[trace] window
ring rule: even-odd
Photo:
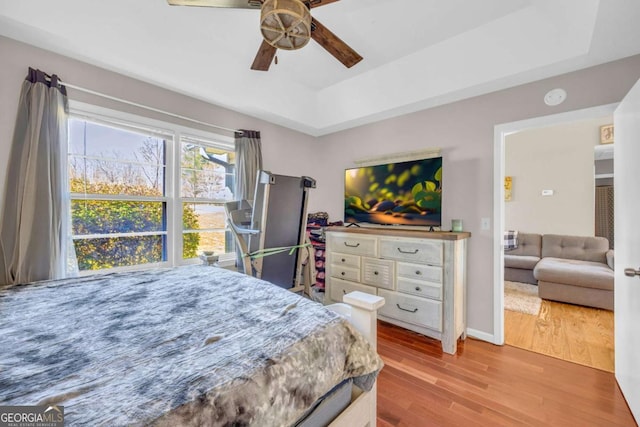
[[[124,115],[128,120],[115,119],[94,113],[89,115],[72,110],[69,126],[68,169],[71,206],[72,237],[80,271],[141,266],[153,264],[174,265],[194,260],[205,250],[231,255],[234,251],[233,239],[228,229],[223,203],[233,199],[234,157],[233,143],[223,137],[160,122],[162,129],[150,120]]]
[[[235,168],[235,153],[212,146],[205,141],[184,136],[181,140],[181,186],[180,190],[183,207],[183,258],[192,258],[196,251],[213,251],[217,253],[228,253],[233,251],[233,239],[228,229],[223,203],[233,200],[233,195]]]

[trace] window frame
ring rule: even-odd
[[[182,166],[182,159],[180,158],[176,160],[179,166],[178,177],[179,181],[176,189],[178,202],[180,205],[179,211],[182,212],[182,208],[184,204],[198,204],[221,205],[226,202],[224,199],[218,199],[203,197],[183,197],[182,192],[182,171],[184,170]],[[200,137],[192,134],[182,133],[176,142],[177,148],[177,155],[181,157],[183,143],[191,143],[206,147],[227,151],[234,151],[234,143],[233,147],[223,146],[220,144],[211,143],[211,140],[204,140]],[[218,228],[184,229],[181,223],[182,237],[186,234],[203,233],[210,233],[223,231],[227,237],[230,233],[230,228],[227,223],[223,229]],[[232,257],[234,261],[236,257]],[[190,170],[196,170],[187,168]],[[230,189],[233,191],[236,189]],[[235,241],[233,246],[235,247]],[[225,258],[223,254],[223,259]]]
[[[205,145],[228,151],[235,151],[235,140],[231,137],[204,130],[200,127],[192,127],[139,115],[128,112],[115,110],[91,104],[70,100],[68,117],[121,128],[125,130],[147,134],[165,139],[165,196],[134,196],[120,195],[116,196],[100,195],[94,199],[115,200],[146,200],[166,203],[166,231],[153,232],[153,235],[166,235],[166,261],[128,266],[107,268],[98,270],[87,270],[79,271],[79,275],[87,275],[103,272],[130,271],[161,267],[166,267],[202,263],[198,258],[183,259],[183,224],[182,219],[183,199],[181,195],[181,147],[183,138],[196,140]],[[227,253],[220,256],[220,263],[224,265],[235,262],[235,253]],[[184,198],[184,201],[219,203],[217,200]],[[146,235],[146,231],[137,233],[127,233],[128,236]],[[70,201],[72,196],[67,185],[67,197]],[[66,214],[71,222],[71,210]],[[64,166],[68,168],[68,154]],[[74,196],[83,195],[74,192]],[[68,143],[65,152],[68,150]]]

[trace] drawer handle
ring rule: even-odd
[[[402,307],[398,304],[396,304],[397,308],[403,311],[409,312],[412,313],[416,313],[418,310],[418,308],[412,309],[414,310],[406,309]]]
[[[374,275],[378,275],[380,273],[378,271],[374,271]]]
[[[345,263],[343,262],[346,262],[346,260],[347,259],[343,258],[342,257],[341,262]]]
[[[340,273],[342,274],[340,275],[345,276],[346,273],[344,271]]]
[[[346,290],[343,289],[342,291],[345,296],[347,294]]]
[[[419,249],[416,249],[412,251],[405,251],[398,247],[397,249],[400,253],[407,254],[417,254],[419,251]]]
[[[417,275],[421,275],[423,273],[419,270],[418,270],[414,273]]]
[[[416,286],[415,289],[417,291],[421,291],[421,288],[418,286]]]
[[[348,247],[355,248],[356,248],[360,246],[360,243],[356,243],[355,245],[350,244],[346,242],[344,242],[344,245]]]

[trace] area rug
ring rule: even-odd
[[[517,282],[505,281],[504,284],[504,308],[507,310],[534,315],[538,315],[541,305],[542,300],[538,296],[538,287],[535,285]]]

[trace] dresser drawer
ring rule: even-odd
[[[397,275],[400,277],[417,280],[424,280],[437,283],[442,283],[443,271],[442,267],[436,266],[398,262],[397,265]]]
[[[439,266],[443,264],[443,242],[439,241],[424,239],[392,239],[380,238],[380,256],[384,258],[393,259],[408,262],[415,262]]]
[[[377,254],[377,239],[374,237],[344,234],[339,234],[327,233],[327,237],[330,241],[330,247],[332,252],[375,257]]]
[[[370,258],[362,258],[362,282],[381,288],[392,289],[394,288],[394,262],[389,260],[376,259]]]
[[[331,253],[330,256],[329,263],[337,266],[339,265],[347,267],[360,268],[360,256],[356,255],[345,254],[339,253]]]
[[[346,266],[331,264],[331,276],[337,278],[353,281],[360,282],[360,268],[346,267]]]
[[[414,295],[442,301],[443,293],[442,283],[437,283],[424,281],[420,281],[398,277],[396,289],[397,287],[398,292],[406,293]]]
[[[373,287],[346,281],[334,278],[330,278],[330,299],[335,302],[343,302],[343,296],[351,292],[356,291],[360,291],[372,295],[376,295],[376,288]]]
[[[385,298],[385,305],[378,310],[379,314],[384,316],[431,329],[442,332],[442,302],[397,293],[380,289],[378,295]]]

